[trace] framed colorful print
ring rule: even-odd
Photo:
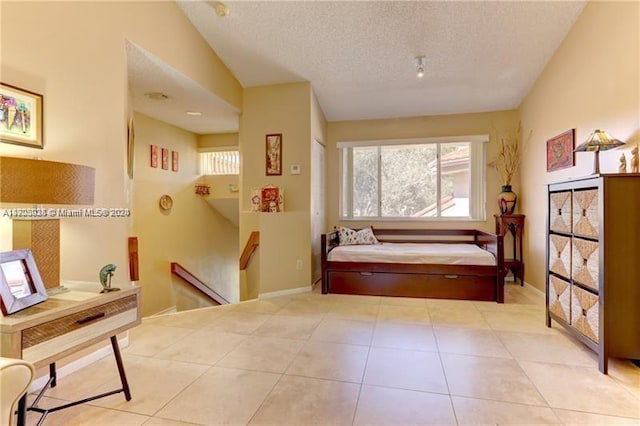
[[[179,168],[179,153],[176,151],[172,151],[172,171],[174,172],[178,172]]]
[[[0,141],[2,142],[43,149],[43,96],[38,94],[6,84],[0,82]]]
[[[266,135],[266,176],[278,176],[282,175],[282,133],[278,134],[270,134]]]
[[[158,166],[158,147],[155,145],[150,145],[150,167],[155,168],[159,167]]]
[[[547,172],[553,171],[570,167],[575,166],[574,141],[574,128],[559,135],[547,140]]]
[[[162,169],[164,170],[168,170],[169,166],[169,150],[165,148],[163,148],[161,149],[162,161]]]

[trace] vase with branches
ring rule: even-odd
[[[513,214],[517,200],[517,196],[512,190],[511,186],[513,179],[519,168],[521,161],[522,149],[520,140],[521,128],[521,123],[519,123],[515,134],[510,134],[506,136],[496,136],[498,147],[498,152],[495,158],[488,165],[495,169],[503,183],[502,190],[498,197],[501,214]]]

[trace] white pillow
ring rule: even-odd
[[[343,227],[339,227],[338,231],[339,235],[339,245],[370,245],[379,244],[379,242],[376,238],[371,227],[364,228],[358,231],[349,228]]]

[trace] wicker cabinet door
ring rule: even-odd
[[[549,236],[549,259],[550,271],[570,279],[571,267],[571,238],[553,234]]]
[[[568,323],[570,323],[571,298],[570,283],[555,276],[549,276],[549,311]]]
[[[598,296],[580,288],[572,284],[571,307],[571,326],[587,337],[597,343],[599,340],[599,313]]]
[[[573,280],[578,282],[594,290],[599,291],[599,243],[597,242],[577,238],[572,239],[572,267],[573,265],[572,276]]]
[[[573,197],[573,232],[578,235],[593,237],[598,237],[599,222],[598,213],[598,189],[585,190],[575,191]]]
[[[550,226],[551,231],[566,233],[570,233],[572,228],[572,202],[571,191],[554,192],[550,194],[550,204],[549,208]]]

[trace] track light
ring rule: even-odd
[[[423,77],[425,72],[424,68],[425,66],[424,62],[425,58],[424,56],[419,56],[415,58],[416,69],[417,71],[416,75],[418,79]]]

